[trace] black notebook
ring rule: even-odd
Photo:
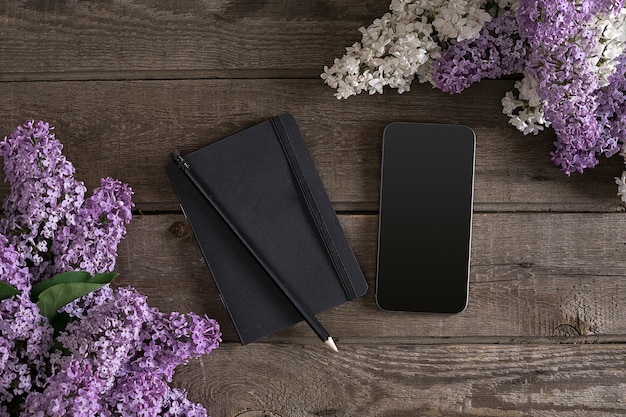
[[[222,209],[262,254],[263,258],[297,298],[315,314],[366,294],[367,284],[342,229],[293,116],[285,113],[184,156],[199,178],[210,190]],[[192,182],[173,162],[165,167],[168,175],[239,336],[242,344],[253,342],[299,322],[304,319]]]

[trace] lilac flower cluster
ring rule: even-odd
[[[599,156],[612,157],[626,142],[626,136],[616,123],[623,114],[615,104],[615,95],[620,96],[620,86],[614,74],[619,72],[626,57],[626,11],[623,0],[451,0],[444,6],[441,0],[392,0],[389,13],[377,20],[363,33],[372,34],[346,50],[345,56],[322,74],[322,78],[337,91],[337,98],[344,98],[365,91],[382,93],[384,86],[397,87],[399,92],[406,91],[415,74],[421,74],[420,82],[429,81],[444,92],[458,93],[480,80],[518,73],[524,78],[515,84],[520,95],[509,92],[502,100],[503,112],[508,115],[512,124],[525,134],[536,133],[551,126],[557,135],[552,160],[567,175],[597,166]],[[423,54],[424,45],[411,45],[407,51],[383,50],[392,60],[404,62],[419,52],[426,57],[414,65],[410,73],[399,73],[400,80],[390,78],[385,61],[371,58],[370,45],[391,45],[410,28],[424,27],[423,31],[430,43]],[[459,36],[456,32],[444,29],[466,24],[471,21],[471,34]],[[626,204],[626,196],[620,187],[619,193]]]
[[[163,313],[147,304],[146,297],[131,288],[121,288],[114,292],[111,300],[88,310],[80,320],[70,323],[57,339],[70,354],[57,359],[58,371],[52,375],[42,391],[33,393],[25,401],[25,412],[29,415],[43,409],[54,415],[90,416],[96,414],[104,416],[169,416],[206,415],[206,410],[186,399],[181,391],[170,388],[167,383],[171,382],[174,370],[178,365],[186,363],[189,358],[207,354],[217,347],[220,340],[219,326],[214,320],[193,314]]]
[[[361,42],[348,47],[344,56],[335,60],[333,65],[324,67],[324,73],[320,76],[328,85],[337,90],[336,97],[342,99],[366,91],[370,94],[382,93],[385,86],[397,89],[399,93],[409,91],[412,80],[417,79],[421,82],[432,82],[430,63],[439,57],[442,50],[447,42],[473,39],[478,36],[483,25],[491,19],[490,14],[482,8],[484,0],[392,0],[388,12],[367,27],[358,28],[362,35]]]
[[[0,281],[10,284],[18,290],[24,292],[29,292],[32,285],[30,281],[31,276],[27,267],[21,265],[21,260],[20,255],[9,242],[5,235],[0,234]]]
[[[66,305],[59,311],[67,314],[70,322],[56,331],[31,297],[34,285],[61,272],[83,270],[91,274],[113,271],[118,245],[132,216],[132,191],[128,185],[106,177],[90,197],[85,198],[86,186],[74,178],[74,167],[62,154],[62,146],[47,123],[28,121],[0,143],[0,155],[4,157],[5,177],[12,187],[4,202],[5,217],[0,220],[0,281],[13,286],[20,293],[0,300],[0,417],[23,416],[206,416],[205,408],[186,399],[185,391],[169,387],[175,368],[193,358],[209,353],[218,346],[221,337],[218,322],[192,313],[164,313],[148,305],[146,297],[130,287],[114,289],[107,285],[99,290]]]
[[[534,87],[542,105],[542,116],[550,122],[556,133],[555,150],[551,153],[553,162],[567,174],[593,167],[597,164],[599,155],[612,156],[619,150],[618,137],[606,135],[598,121],[602,116],[598,111],[597,94],[601,85],[597,70],[598,43],[601,35],[596,24],[589,25],[598,14],[609,14],[621,5],[605,1],[576,2],[567,0],[520,0],[514,17],[507,10],[484,26],[479,38],[468,42],[459,42],[451,45],[434,65],[433,78],[436,85],[444,91],[458,93],[471,84],[485,78],[497,78],[506,74],[523,73],[535,82]],[[527,126],[522,125],[523,132]]]
[[[48,321],[39,314],[39,310],[36,304],[29,300],[28,296],[23,293],[0,301],[0,416],[11,416],[9,406],[32,392],[42,389],[48,382],[46,377],[48,364],[53,346],[53,330]]]
[[[618,62],[615,73],[609,80],[609,84],[598,92],[598,104],[599,112],[602,116],[599,119],[599,123],[603,126],[605,134],[610,137],[616,138],[621,144],[621,150],[620,155],[626,160],[626,140],[622,139],[626,137],[626,56],[622,56]],[[620,178],[616,178],[616,182],[618,186],[618,194],[625,203],[626,201],[626,172],[625,170]]]
[[[521,72],[528,52],[528,46],[526,40],[520,37],[516,30],[517,26],[515,17],[507,10],[484,25],[478,38],[458,42],[444,52],[433,64],[433,81],[443,92],[458,93],[484,78],[497,78],[502,76]]]
[[[11,184],[10,191],[3,204],[4,212],[11,214],[0,220],[0,233],[6,236],[15,247],[23,263],[28,266],[33,277],[42,280],[60,272],[79,269],[92,273],[113,270],[115,263],[115,251],[125,232],[125,226],[130,220],[133,205],[131,201],[132,190],[125,184],[110,178],[101,179],[101,186],[94,191],[93,195],[85,200],[86,185],[74,178],[75,167],[62,155],[62,144],[56,139],[48,123],[28,121],[0,143],[0,153],[5,163],[5,180]]]

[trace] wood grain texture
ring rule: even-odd
[[[341,215],[340,219],[370,286],[367,296],[319,315],[320,319],[337,340],[389,338],[395,340],[418,341],[422,338],[478,337],[485,341],[496,341],[508,338],[534,338],[555,337],[554,342],[560,342],[562,336],[588,336],[591,343],[597,338],[610,336],[626,342],[626,312],[623,307],[623,295],[626,290],[626,261],[622,255],[626,242],[626,220],[622,214],[578,213],[567,214],[519,213],[483,213],[474,216],[469,307],[459,315],[436,315],[381,312],[374,301],[375,283],[377,215]],[[188,225],[181,215],[138,216],[130,225],[127,238],[121,246],[118,261],[119,283],[133,285],[148,296],[151,303],[165,310],[193,311],[215,317],[222,323],[226,342],[238,340]],[[272,341],[305,337],[315,344],[315,336],[303,322],[278,334]]]
[[[109,175],[129,182],[135,190],[134,200],[139,210],[177,210],[177,202],[163,169],[171,150],[192,151],[282,112],[292,112],[300,124],[302,132],[332,201],[339,210],[377,210],[379,190],[381,143],[384,126],[393,121],[405,121],[467,124],[477,133],[475,193],[476,210],[488,211],[622,211],[613,177],[621,175],[623,164],[618,157],[602,161],[598,167],[581,175],[565,176],[549,161],[554,133],[547,132],[538,136],[525,137],[508,124],[506,116],[501,114],[500,98],[512,87],[512,81],[484,81],[453,98],[426,85],[416,85],[412,92],[401,95],[391,92],[378,96],[361,96],[338,102],[332,95],[333,91],[319,80],[211,80],[0,83],[0,133],[6,135],[27,118],[44,119],[56,127],[56,134],[64,143],[66,156],[76,165],[77,176],[91,188],[96,187],[101,176]],[[445,161],[446,155],[433,155]]]
[[[625,357],[623,347],[608,345],[447,345],[429,346],[341,345],[339,354],[332,354],[321,346],[277,345],[255,344],[244,347],[225,345],[206,357],[178,370],[174,384],[188,389],[191,398],[204,404],[212,415],[251,417],[269,416],[292,417],[331,416],[499,416],[612,417],[626,413],[626,370],[623,365]]]
[[[549,130],[537,136],[523,137],[501,113],[501,97],[513,87],[513,80],[483,81],[454,97],[418,83],[406,94],[363,95],[339,102],[318,75],[362,35],[357,31],[388,10],[389,0],[140,0],[96,1],[0,0],[0,138],[28,118],[49,120],[81,179],[92,190],[104,175],[127,181],[135,190],[136,214],[119,249],[117,285],[133,285],[148,296],[149,303],[163,310],[192,311],[219,319],[225,337],[221,348],[178,369],[173,384],[189,390],[190,398],[205,405],[213,417],[410,416],[543,416],[566,417],[626,415],[626,218],[613,181],[623,170],[622,158],[614,157],[582,175],[565,176],[549,161],[555,134]],[[293,113],[371,288],[364,297],[318,316],[338,342],[340,355],[329,353],[303,322],[253,345],[241,346],[163,169],[171,150],[192,151],[282,112]],[[477,133],[475,196],[469,308],[460,315],[445,316],[380,312],[374,300],[380,161],[383,128],[392,121],[459,123],[472,127]],[[6,194],[7,185],[0,185],[0,199]]]
[[[6,79],[28,79],[31,73],[60,74],[67,79],[86,72],[99,77],[103,72],[136,71],[135,76],[142,76],[143,71],[212,70],[247,69],[252,73],[259,69],[267,69],[320,71],[324,65],[331,65],[335,56],[343,53],[345,47],[361,39],[358,26],[366,25],[388,10],[388,3],[372,0],[360,1],[357,6],[345,0],[322,1],[296,0],[274,1],[240,0],[181,1],[165,0],[152,1],[136,0],[116,2],[85,2],[5,1],[0,9],[0,59]]]

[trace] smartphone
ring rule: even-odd
[[[459,125],[413,123],[392,123],[385,128],[383,135],[376,289],[376,302],[382,310],[439,313],[459,313],[466,308],[468,299],[475,154],[475,133],[470,127]]]

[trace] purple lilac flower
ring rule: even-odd
[[[167,402],[163,391],[171,380],[176,367],[185,363],[191,357],[207,354],[217,347],[221,336],[217,322],[206,317],[201,317],[192,313],[164,313],[148,306],[146,297],[131,288],[120,288],[113,293],[113,298],[104,304],[93,306],[77,321],[70,323],[58,339],[74,358],[89,360],[93,367],[93,375],[99,380],[100,394],[109,399],[110,405],[117,404],[111,410],[115,416],[117,407],[123,407],[128,412],[136,406],[148,410],[164,407]],[[177,400],[176,404],[194,409],[195,405]]]
[[[115,378],[125,371],[129,362],[141,347],[140,334],[144,325],[152,321],[157,310],[148,306],[145,296],[130,288],[120,288],[112,294],[112,298],[107,302],[100,305],[93,306],[83,315],[81,319],[68,324],[65,331],[58,337],[58,341],[62,343],[72,356],[78,358],[91,358],[97,377],[103,381],[103,387],[105,391],[112,388],[115,382]]]
[[[580,29],[582,23],[586,22],[593,16],[601,12],[609,14],[622,8],[625,0],[590,0],[582,1],[560,0],[519,0],[519,7],[517,15],[521,35],[532,41],[551,43],[555,46],[573,38]]]
[[[626,144],[626,53],[618,58],[615,72],[609,79],[609,85],[597,91],[598,109],[598,122],[603,130],[603,135],[613,142]]]
[[[77,211],[70,222],[60,225],[55,234],[51,250],[55,254],[54,263],[49,270],[51,274],[77,269],[86,271],[92,274],[113,271],[115,265],[117,246],[126,233],[126,225],[130,222],[132,215],[131,209],[134,205],[131,200],[132,192],[129,186],[119,181],[108,178],[103,178],[101,184]]]
[[[110,178],[103,178],[100,185],[78,210],[72,224],[65,224],[58,228],[51,250],[55,255],[55,263],[49,267],[50,275],[69,270],[83,270],[92,274],[113,271],[115,266],[118,245],[126,233],[126,226],[132,218],[132,190],[128,185]],[[108,285],[101,289],[85,296],[67,305],[63,310],[73,316],[80,316],[86,308],[107,302],[111,297],[111,290]]]
[[[16,394],[13,389],[14,381],[18,380],[20,375],[24,375],[28,373],[27,365],[21,364],[18,358],[14,341],[3,335],[0,339],[0,404],[8,404],[12,402]]]
[[[118,379],[118,383],[106,398],[106,400],[113,416],[120,416],[129,417],[158,416],[162,411],[167,392],[169,388],[165,380],[159,375],[148,372],[131,372]]]
[[[129,417],[153,416],[174,417],[207,417],[206,410],[200,405],[192,402],[186,398],[185,391],[178,389],[171,389],[160,375],[149,372],[132,372],[119,379],[119,383],[106,398],[112,416]]]
[[[163,313],[148,305],[145,297],[132,288],[113,289],[108,286],[68,305],[64,309],[73,319],[55,340],[63,345],[63,351],[55,347],[54,332],[48,320],[40,315],[38,306],[29,299],[32,284],[64,271],[81,269],[91,273],[112,271],[115,264],[116,250],[132,214],[131,189],[125,184],[106,177],[88,200],[84,198],[85,186],[73,178],[74,168],[61,154],[62,148],[47,123],[28,121],[0,143],[0,154],[5,160],[6,179],[12,187],[4,203],[6,217],[0,221],[0,279],[16,287],[22,293],[0,301],[0,417],[20,411],[27,415],[114,416],[121,415],[206,416],[205,408],[188,400],[183,390],[169,389],[174,369],[191,358],[208,353],[221,343],[219,325],[213,320],[193,314]]]
[[[91,417],[100,412],[102,408],[100,394],[99,396],[101,382],[94,372],[94,368],[88,360],[70,359],[64,365],[60,371],[49,378],[43,392],[31,392],[24,404],[24,415],[40,416],[38,415],[87,417]]]
[[[162,415],[164,417],[206,417],[207,415],[206,410],[199,404],[191,402],[186,396],[186,392],[183,390],[175,388],[171,388],[168,392],[164,400],[164,403]]]
[[[530,46],[530,52],[524,69],[538,81],[537,92],[540,98],[545,101],[544,112],[547,120],[551,122],[557,136],[555,143],[556,150],[551,153],[553,162],[558,165],[567,174],[577,171],[582,173],[584,169],[594,167],[598,162],[597,155],[604,154],[608,157],[620,150],[616,142],[602,135],[602,129],[595,116],[598,108],[598,104],[595,93],[598,88],[598,79],[590,67],[587,51],[594,51],[597,33],[591,28],[581,28],[581,23],[587,22],[597,8],[583,2],[583,6],[564,0],[557,1],[545,0],[534,1],[522,0],[517,16],[521,34],[527,38]],[[576,38],[575,42],[568,41]]]
[[[101,186],[85,201],[85,184],[74,179],[74,167],[62,154],[62,145],[55,137],[50,126],[44,122],[28,121],[16,129],[14,133],[0,142],[0,155],[4,157],[6,179],[11,185],[10,192],[4,202],[6,217],[0,220],[0,233],[4,233],[20,257],[19,263],[28,266],[33,280],[38,281],[69,270],[84,270],[90,273],[109,272],[114,269],[118,244],[125,234],[127,225],[132,217],[132,191],[129,186],[110,178],[101,179]],[[111,291],[108,286],[70,304],[63,310],[78,317],[88,305],[102,303],[110,298]]]
[[[175,367],[186,362],[187,358],[207,354],[221,342],[218,324],[213,320],[193,314],[163,313],[148,306],[146,297],[131,288],[121,288],[113,292],[113,297],[108,302],[92,307],[79,319],[70,323],[57,339],[70,355],[55,360],[54,373],[45,380],[42,391],[32,391],[25,403],[25,412],[34,414],[39,411],[64,415],[87,416],[97,412],[101,415],[121,416],[146,415],[183,416],[206,416],[205,408],[189,401],[181,390],[171,390],[167,384],[171,379]],[[26,374],[27,369],[14,360],[17,366],[11,375],[11,382]],[[0,344],[0,361],[4,351],[11,352]]]
[[[612,156],[619,150],[619,136],[615,131],[615,122],[611,123],[612,128],[607,132],[607,121],[603,119],[601,105],[606,107],[606,103],[600,103],[598,77],[590,63],[591,54],[595,53],[599,35],[594,27],[583,27],[597,13],[609,13],[622,7],[623,1],[600,0],[596,1],[574,2],[567,0],[521,0],[515,18],[507,11],[484,25],[479,38],[460,42],[450,45],[433,65],[433,82],[442,90],[455,94],[484,78],[494,78],[522,71],[537,81],[537,93],[544,105],[542,110],[556,132],[555,150],[551,153],[553,161],[567,174],[593,167],[597,164],[599,155]]]
[[[20,264],[20,256],[19,254],[4,235],[0,234],[0,281],[6,282],[14,287],[18,290],[24,293],[29,293],[32,285],[31,282],[31,276],[27,268]]]
[[[454,93],[459,93],[472,84],[484,78],[497,78],[501,76],[521,72],[528,48],[526,41],[519,36],[516,19],[510,12],[506,11],[502,14],[484,25],[478,38],[455,43],[448,47],[438,60],[434,61],[432,78],[435,85],[443,91]]]
[[[130,222],[133,204],[131,200],[132,191],[129,186],[110,178],[102,179],[100,187],[95,190],[92,196],[85,200],[86,189],[83,183],[74,179],[74,167],[62,154],[62,145],[55,137],[47,123],[28,121],[0,143],[0,155],[4,158],[6,179],[11,185],[10,192],[4,202],[6,217],[0,221],[0,232],[5,234],[21,256],[21,261],[30,267],[32,275],[39,281],[61,272],[79,269],[92,273],[113,271],[118,243],[124,237],[126,224]]]
[[[47,123],[28,121],[16,129],[14,133],[0,142],[0,156],[4,157],[5,180],[11,184],[10,191],[3,203],[6,217],[0,220],[0,233],[5,234],[20,255],[21,262],[28,266],[34,279],[41,280],[49,276],[44,273],[51,261],[50,247],[54,234],[60,223],[72,221],[74,211],[82,205],[86,188],[82,182],[73,179],[74,167],[62,154],[62,145],[55,137]]]
[[[580,28],[581,24],[586,22],[591,18],[593,11],[591,7],[591,1],[575,2],[568,0],[520,0],[517,16],[520,34],[531,42],[537,42],[556,47],[575,36]]]
[[[156,373],[164,375],[167,381],[171,381],[176,367],[187,362],[188,358],[195,358],[209,353],[216,348],[221,340],[219,325],[215,320],[189,313],[185,314],[174,312],[167,314],[159,312],[152,323],[144,328],[142,333],[142,354],[132,364],[131,369],[144,369]]]
[[[41,389],[46,382],[46,373],[48,361],[53,345],[53,330],[48,321],[40,315],[38,306],[29,299],[27,294],[20,294],[0,301],[0,403],[10,404],[15,399],[25,395],[34,390]]]

